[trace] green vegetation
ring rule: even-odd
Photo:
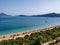
[[[55,28],[50,30],[42,31],[34,33],[33,33],[30,35],[26,35],[22,38],[18,38],[9,40],[4,40],[0,42],[0,45],[40,45],[40,43],[44,43],[50,41],[52,41],[58,37],[60,37],[60,26],[59,28]],[[53,43],[49,45],[54,45],[54,43]]]

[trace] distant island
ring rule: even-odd
[[[60,17],[60,14],[54,13],[47,13],[49,14],[37,15],[28,16],[26,15],[17,15],[16,17],[20,16],[21,17]],[[8,15],[4,13],[0,13],[0,17],[10,17],[12,15]]]

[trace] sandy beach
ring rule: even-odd
[[[15,39],[19,37],[24,37],[26,35],[31,35],[29,34],[42,31],[49,30],[50,30],[56,27],[56,28],[60,27],[60,25],[55,25],[57,26],[46,27],[48,28],[42,28],[31,30],[26,31],[22,32],[14,33],[12,34],[0,35],[0,41],[5,40],[11,39]]]

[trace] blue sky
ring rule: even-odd
[[[0,0],[0,13],[2,13],[2,12],[7,14],[14,15],[22,14],[23,15],[31,15],[42,14],[55,12],[56,13],[60,13],[60,0]]]

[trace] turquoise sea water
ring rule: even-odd
[[[1,18],[3,19],[0,19],[0,35],[13,33],[18,32],[20,32],[34,29],[47,27],[56,25],[60,24],[60,18],[58,17],[14,17],[16,18],[12,18],[8,19],[10,18],[5,19]]]

